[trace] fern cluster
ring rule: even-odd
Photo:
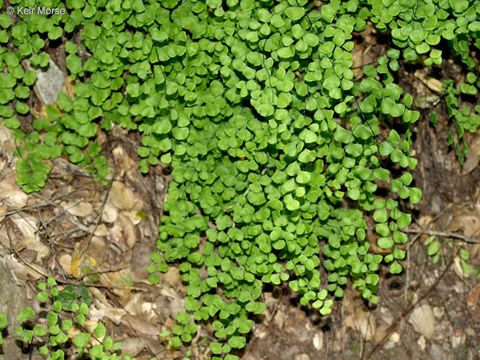
[[[0,75],[0,115],[18,143],[17,181],[27,193],[42,188],[50,170],[48,158],[66,156],[105,182],[109,171],[101,146],[95,140],[99,129],[109,132],[115,124],[142,135],[138,150],[140,170],[144,173],[159,162],[171,165],[173,172],[159,232],[158,248],[148,269],[153,284],[169,266],[179,266],[187,291],[184,312],[180,312],[169,343],[176,348],[191,341],[201,324],[212,322],[217,340],[209,345],[215,358],[238,359],[231,350],[243,348],[253,323],[252,316],[264,312],[262,297],[265,285],[287,283],[305,306],[309,304],[325,315],[331,312],[335,297],[340,299],[349,280],[366,300],[375,302],[380,264],[387,263],[392,274],[399,274],[408,236],[402,230],[412,222],[407,207],[420,201],[422,192],[411,184],[417,160],[412,156],[412,126],[421,116],[414,108],[414,98],[397,84],[397,72],[409,61],[432,67],[441,65],[446,56],[458,57],[469,70],[463,85],[445,81],[445,97],[449,114],[456,122],[460,139],[464,130],[475,131],[480,123],[477,107],[465,107],[461,96],[476,96],[479,83],[476,61],[470,55],[472,47],[479,47],[480,5],[470,0],[360,0],[315,2],[306,0],[176,0],[154,1],[130,0],[48,0],[41,5],[65,10],[50,16],[31,14],[0,14],[1,65],[4,70]],[[18,120],[30,113],[28,103],[37,72],[22,68],[25,59],[36,69],[48,67],[47,40],[52,44],[65,43],[67,74],[75,81],[73,97],[61,92],[56,103],[46,107],[46,117],[35,118],[30,129]],[[369,23],[392,38],[390,47],[375,63],[363,67],[363,78],[355,80],[352,57],[355,38]],[[447,56],[439,49],[444,43],[450,45]],[[35,1],[22,1],[21,6],[36,7]],[[374,229],[367,228],[368,218],[373,219]],[[13,8],[20,6],[20,1],[10,1]],[[366,237],[371,229],[377,236]]]

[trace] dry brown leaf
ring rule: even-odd
[[[80,217],[86,217],[92,214],[93,212],[93,207],[91,203],[84,201],[78,203],[74,202],[63,202],[60,204],[66,211],[72,215]]]
[[[135,225],[139,224],[142,220],[141,216],[139,216],[139,212],[136,210],[132,210],[130,211],[122,211],[122,213],[123,215],[128,217],[131,222]]]
[[[122,251],[127,251],[126,242],[122,232],[122,227],[120,222],[116,222],[113,227],[109,229],[107,236],[108,242],[117,245]]]
[[[118,208],[122,210],[130,210],[134,208],[136,200],[133,191],[127,187],[122,183],[118,181],[114,181],[110,193],[110,199],[114,205]]]
[[[106,225],[104,224],[100,224],[97,226],[93,225],[89,226],[88,230],[91,232],[94,232],[94,235],[101,237],[106,236],[108,233],[108,229]]]
[[[426,343],[425,338],[422,334],[422,337],[421,335],[417,341],[417,343],[422,351],[424,351],[426,347]]]
[[[28,266],[21,262],[11,255],[8,257],[6,257],[8,265],[13,273],[18,279],[25,280],[37,280],[48,275],[47,270],[43,266],[36,264],[28,264]]]
[[[128,180],[136,183],[142,181],[138,178],[142,175],[139,174],[137,162],[129,156],[127,152],[123,146],[120,145],[113,149],[112,154],[115,160],[118,165],[119,171],[119,176],[123,176],[124,173]]]
[[[44,258],[50,255],[50,250],[47,246],[37,239],[33,238],[26,238],[22,240],[21,245],[25,247],[30,250],[32,250],[36,253],[36,257],[35,261],[41,263]]]
[[[91,240],[89,245],[88,254],[93,257],[97,260],[97,263],[103,263],[103,259],[105,258],[105,252],[107,247],[107,243],[106,242],[103,238],[95,236],[93,236]]]
[[[109,272],[100,274],[100,284],[113,287],[113,292],[118,296],[121,303],[124,304],[129,301],[132,295],[129,287],[132,286],[133,278],[131,274],[127,268],[122,270],[113,272]]]
[[[453,268],[458,277],[462,279],[470,277],[469,276],[469,274],[465,273],[461,264],[461,260],[459,256],[456,256],[454,259],[453,264]]]
[[[431,222],[432,221],[432,217],[428,215],[424,215],[426,216],[421,216],[418,220],[418,224],[423,227],[424,227],[428,226]]]
[[[5,205],[14,209],[19,209],[23,208],[26,204],[28,200],[28,195],[23,192],[15,182],[16,175],[16,171],[12,171],[8,176],[6,176],[0,184],[0,199],[4,200]]]
[[[348,316],[344,318],[344,323],[346,326],[358,331],[365,340],[369,341],[373,340],[376,330],[376,323],[375,318],[371,312],[366,312],[361,308],[357,308],[353,314]]]
[[[7,231],[5,227],[1,227],[0,230],[0,247],[6,249],[8,249],[10,246],[10,240],[8,236]]]
[[[422,68],[423,69],[419,69],[415,72],[414,76],[421,80],[429,89],[437,93],[441,93],[442,91],[443,86],[441,81],[428,75],[427,70]]]
[[[127,314],[122,318],[122,323],[135,331],[139,335],[147,336],[157,338],[159,335],[159,329],[140,317],[138,316],[134,316]]]
[[[365,340],[370,341],[374,339],[376,331],[376,321],[373,312],[367,311],[360,297],[356,293],[355,295],[350,291],[346,291],[342,303],[342,310],[344,317],[344,325],[348,328],[358,331]]]
[[[4,206],[0,204],[0,223],[4,220],[5,216],[1,216],[7,212],[6,206],[5,208]]]
[[[15,143],[12,133],[12,131],[8,129],[2,124],[0,126],[0,154],[1,154],[7,158],[5,159],[9,162],[12,159]]]
[[[98,326],[98,321],[96,320],[91,319],[84,321],[85,322],[81,325],[90,333],[93,333],[94,329]]]
[[[119,217],[120,223],[122,226],[122,232],[127,245],[129,249],[133,248],[137,240],[137,234],[135,226],[133,224],[128,216],[123,212],[121,212]]]
[[[82,272],[82,268],[85,264],[90,267],[95,265],[96,260],[90,256],[86,256],[86,251],[90,241],[88,236],[85,236],[80,243],[75,243],[75,249],[72,254],[71,273],[74,277],[78,279],[82,277],[83,273]]]
[[[475,235],[480,233],[480,215],[463,208],[452,211],[453,216],[449,226],[449,230],[454,231],[461,231],[465,236],[470,237],[474,237]]]
[[[143,310],[142,308],[143,298],[142,294],[138,293],[134,294],[132,297],[124,307],[124,308],[130,315],[137,316],[142,314]]]
[[[25,214],[21,216],[19,214],[15,214],[9,217],[21,233],[23,238],[34,238],[38,240],[38,218],[34,216]]]
[[[137,355],[143,350],[145,349],[146,345],[142,338],[138,337],[130,337],[125,339],[124,340],[123,338],[121,347],[122,353],[130,354],[130,355],[135,357]]]
[[[111,223],[115,222],[118,216],[118,212],[116,208],[116,207],[109,203],[106,203],[103,209],[101,220],[107,223]]]
[[[104,317],[110,320],[115,324],[118,325],[122,322],[122,318],[126,315],[126,311],[123,309],[116,308],[109,306],[105,306],[102,302],[95,301],[95,306],[92,307],[89,313],[90,319],[102,321]]]
[[[469,292],[467,299],[467,304],[472,306],[478,304],[478,303],[480,296],[480,283],[477,283],[475,287]]]
[[[435,78],[429,77],[427,77],[425,81],[426,84],[429,89],[438,93],[441,93],[443,88],[442,81],[439,80]]]
[[[64,272],[68,275],[72,275],[71,269],[72,263],[72,259],[71,255],[67,254],[63,254],[59,256],[58,261]]]
[[[78,326],[74,324],[67,332],[67,337],[68,335],[69,339],[72,339],[79,335],[81,332],[81,331],[78,327]]]
[[[72,98],[72,101],[75,97],[74,88],[75,82],[68,76],[66,76],[65,80],[62,87],[62,91],[64,92]]]
[[[464,162],[462,172],[461,174],[464,175],[468,174],[474,170],[478,165],[480,161],[480,137],[479,135],[475,135],[475,136],[468,147],[468,151],[465,163]]]
[[[314,346],[317,350],[321,350],[323,347],[323,333],[319,333],[315,334],[312,341]]]
[[[162,275],[163,280],[168,284],[175,289],[181,289],[182,287],[182,283],[180,271],[175,267],[169,267],[167,272],[163,274]]]

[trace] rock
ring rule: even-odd
[[[390,336],[389,340],[390,340],[395,343],[398,343],[400,340],[400,334],[397,332],[393,332]]]
[[[280,309],[275,315],[274,320],[275,324],[281,329],[283,328],[287,318],[286,311],[281,311],[285,309]]]
[[[388,341],[385,342],[384,348],[388,350],[394,348],[399,341],[400,341],[400,337],[399,333],[395,332],[393,332],[390,336],[388,340]]]
[[[426,347],[426,343],[425,338],[422,334],[422,337],[421,335],[417,341],[417,343],[422,351],[424,351]]]
[[[443,308],[438,307],[434,307],[433,310],[433,311],[435,318],[440,319],[443,317],[444,313],[445,312]]]
[[[323,347],[323,335],[319,334],[315,334],[315,336],[313,338],[313,343],[314,347],[318,350],[321,350]]]
[[[4,337],[4,342],[0,356],[0,360],[20,359],[23,358],[21,349],[16,345],[16,336],[14,336],[14,323],[18,313],[27,305],[27,299],[25,295],[25,290],[18,286],[14,277],[11,272],[7,263],[6,264],[0,256],[0,313],[6,313],[9,323],[8,330],[9,336]]]
[[[295,360],[310,360],[310,357],[306,354],[300,354],[295,356]]]
[[[384,307],[380,307],[379,310],[379,314],[382,321],[387,324],[391,324],[392,323],[394,319],[388,308]]]
[[[431,356],[432,358],[438,360],[448,360],[448,356],[447,355],[441,347],[434,343],[433,343],[431,347],[431,352],[430,350]]]
[[[42,71],[42,69],[33,68],[37,73],[37,79],[34,87],[34,91],[37,96],[43,105],[55,103],[65,81],[65,75],[61,69],[50,59],[49,65],[46,71]]]
[[[430,339],[433,337],[435,329],[435,317],[431,307],[429,304],[422,304],[414,309],[409,318],[409,321],[412,325],[415,330],[416,331],[424,336],[425,338]]]

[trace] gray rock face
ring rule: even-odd
[[[27,306],[27,300],[25,296],[25,292],[18,286],[9,268],[0,255],[0,313],[2,312],[6,313],[9,323],[6,336],[4,337],[3,354],[0,354],[0,360],[22,359],[21,349],[17,345],[15,341],[17,336],[14,333],[14,328],[15,324],[13,323],[16,319],[18,312]]]
[[[33,68],[37,73],[37,80],[35,84],[34,89],[35,93],[43,105],[51,104],[56,102],[58,94],[61,90],[65,79],[65,75],[61,69],[50,59],[49,65],[46,71],[42,71],[41,69]]]

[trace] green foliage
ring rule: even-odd
[[[467,246],[462,242],[455,242],[447,238],[444,239],[440,238],[436,235],[432,235],[425,240],[424,244],[427,250],[427,255],[430,256],[433,264],[437,264],[442,256],[453,254],[456,258],[454,260],[457,266],[458,264],[465,276],[471,276],[477,279],[480,279],[480,267],[474,264],[470,260],[470,252],[464,248]]]
[[[399,210],[400,202],[415,204],[421,200],[421,190],[411,185],[417,160],[411,154],[413,127],[421,114],[413,109],[414,99],[396,83],[396,74],[406,62],[423,62],[423,66],[438,66],[445,60],[439,42],[449,44],[450,52],[471,69],[462,84],[445,81],[444,96],[450,116],[457,122],[458,135],[450,140],[462,162],[466,147],[461,141],[464,130],[475,131],[480,124],[479,107],[462,106],[462,97],[477,97],[478,74],[469,50],[480,46],[478,8],[474,1],[389,1],[373,0],[327,1],[322,5],[306,0],[252,1],[218,1],[169,0],[160,2],[74,1],[63,3],[67,11],[62,16],[21,16],[15,23],[3,13],[0,17],[0,42],[6,45],[0,54],[0,116],[17,141],[17,182],[27,192],[41,190],[50,171],[49,158],[65,156],[105,183],[110,170],[100,144],[94,140],[100,130],[108,132],[115,126],[140,133],[139,166],[143,174],[160,161],[173,169],[157,244],[159,252],[151,255],[149,282],[158,282],[168,263],[177,263],[187,289],[184,312],[179,313],[169,341],[173,348],[192,341],[201,322],[211,321],[217,341],[210,343],[211,353],[234,360],[231,350],[244,348],[254,317],[266,309],[260,299],[264,284],[287,283],[300,297],[300,304],[318,309],[323,316],[331,313],[335,298],[340,299],[349,280],[365,299],[376,303],[379,266],[385,262],[393,275],[402,271],[403,247],[409,237],[401,230],[411,223],[411,215]],[[71,38],[77,31],[82,41],[65,43],[67,69],[75,84],[73,97],[60,92],[56,104],[46,106],[47,117],[32,120],[33,130],[27,134],[19,119],[32,115],[26,103],[37,76],[34,70],[24,70],[21,64],[27,59],[35,69],[49,65],[45,39]],[[71,313],[75,322],[82,324],[88,314],[88,294],[80,288],[47,286],[38,293],[37,300],[52,305],[47,318],[56,338],[40,350],[58,359],[53,347],[66,341],[63,331],[73,325],[66,320],[58,323],[58,314]],[[393,46],[373,64],[363,66],[363,77],[356,81],[352,67],[353,32],[362,32],[370,20],[379,31],[391,34]],[[73,338],[73,345],[97,358],[108,350],[105,344],[91,346],[91,333]],[[384,257],[373,252],[367,238],[367,217],[373,218],[377,246],[390,253]],[[24,339],[44,333],[42,329],[18,330]],[[403,172],[396,179],[389,170],[393,167]],[[389,190],[389,197],[382,196],[384,187]],[[86,60],[79,52],[91,54]],[[33,315],[26,311],[21,319]]]
[[[399,51],[391,51],[374,66],[365,67],[363,81],[354,82],[350,57],[352,32],[364,29],[365,21],[354,21],[357,9],[335,3],[324,5],[319,12],[306,13],[305,8],[293,1],[283,1],[271,6],[247,1],[230,6],[228,11],[192,12],[192,4],[186,0],[172,15],[174,22],[159,38],[167,53],[156,54],[163,63],[157,77],[165,90],[157,95],[165,99],[166,112],[173,115],[140,125],[139,130],[144,132],[140,156],[146,158],[155,152],[158,134],[164,143],[159,151],[168,152],[173,171],[157,246],[160,252],[155,263],[178,262],[183,281],[187,284],[186,312],[180,312],[169,345],[179,347],[190,312],[196,322],[211,320],[217,340],[209,345],[213,355],[227,355],[232,348],[243,348],[252,324],[250,316],[263,313],[265,306],[259,299],[264,284],[285,282],[300,295],[301,305],[310,304],[325,316],[331,312],[334,298],[341,298],[349,278],[365,299],[375,302],[381,256],[370,253],[365,216],[373,214],[381,248],[392,251],[390,272],[399,273],[404,252],[395,246],[404,244],[408,238],[400,229],[409,225],[411,217],[398,209],[398,200],[385,200],[376,195],[380,182],[391,182],[390,189],[398,197],[417,204],[421,196],[419,189],[411,187],[412,177],[408,170],[413,170],[417,161],[411,157],[411,125],[419,118],[419,113],[409,109],[414,100],[394,83],[391,71],[398,70]],[[405,132],[403,136],[391,129],[387,140],[377,146],[377,136],[386,119],[398,120]],[[383,162],[388,159],[406,170],[400,179],[392,179]],[[126,88],[129,98],[139,99],[142,87],[135,82]],[[341,207],[342,199],[355,204],[358,209]],[[208,68],[195,66],[206,57]],[[153,282],[156,265],[148,267]],[[322,270],[327,272],[327,283],[321,282]],[[202,268],[208,273],[207,279],[199,277]],[[223,296],[210,292],[220,286]],[[185,47],[185,57],[175,51]],[[251,16],[259,20],[252,26]],[[204,32],[201,24],[212,30]]]
[[[3,329],[5,329],[8,325],[8,321],[6,316],[4,313],[0,313],[0,345],[4,344],[3,343]]]
[[[72,327],[81,325],[79,316],[88,317],[89,305],[92,301],[85,286],[75,287],[69,284],[61,289],[53,278],[48,278],[48,281],[38,284],[39,291],[36,298],[41,305],[41,310],[38,315],[31,307],[27,307],[20,311],[16,319],[20,326],[15,326],[14,331],[21,343],[27,346],[35,345],[41,355],[46,356],[50,359],[63,359],[73,352],[84,359],[99,360],[131,359],[130,355],[119,355],[120,342],[114,343],[110,336],[106,337],[106,327],[100,322],[92,333],[82,331],[72,339],[66,334]],[[0,330],[5,329],[8,324],[6,315],[2,313],[0,317]],[[0,346],[4,340],[0,331]]]

